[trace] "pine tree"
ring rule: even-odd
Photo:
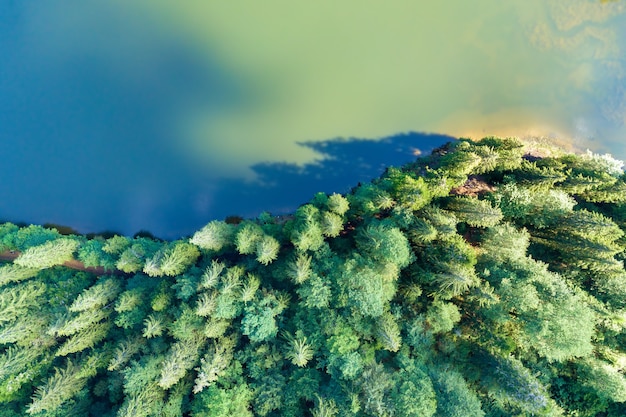
[[[70,311],[75,312],[80,312],[99,308],[107,304],[117,296],[121,290],[121,286],[119,280],[113,277],[106,277],[102,279],[95,285],[83,291],[75,300],[69,308]]]
[[[273,237],[268,235],[264,235],[258,242],[256,248],[256,257],[257,261],[264,265],[268,265],[272,262],[277,259],[280,248],[280,243]]]
[[[342,216],[348,211],[349,207],[349,203],[347,199],[340,194],[334,193],[328,197],[327,204],[328,210],[340,216]]]
[[[20,282],[31,278],[36,276],[39,271],[37,268],[24,267],[17,264],[7,264],[0,267],[0,287],[4,286],[11,283]]]
[[[0,291],[0,326],[13,321],[22,315],[25,315],[29,309],[37,305],[40,296],[44,294],[46,290],[45,286],[38,282],[29,282],[8,288],[5,288]]]
[[[392,263],[396,265],[400,268],[406,267],[413,259],[412,253],[409,245],[408,240],[399,228],[388,225],[382,222],[374,221],[367,226],[359,231],[356,240],[356,246],[362,253],[371,258],[382,263]]]
[[[128,238],[123,236],[116,235],[106,240],[102,250],[109,254],[116,255],[120,254],[124,251],[130,246],[131,242]]]
[[[502,220],[503,216],[499,208],[492,206],[487,200],[480,200],[474,197],[456,197],[451,199],[445,207],[448,210],[452,211],[458,220],[466,223],[474,227],[489,227],[494,226]]]
[[[395,414],[410,417],[430,417],[436,414],[437,402],[435,391],[431,380],[427,374],[411,359],[402,361],[402,368],[394,374],[395,383],[389,395]]]
[[[292,362],[295,365],[299,367],[303,367],[314,357],[314,351],[308,342],[306,337],[299,332],[295,337],[285,332],[285,338],[288,343],[286,358]]]
[[[81,331],[73,334],[64,342],[54,355],[57,356],[66,356],[70,354],[79,352],[89,348],[93,348],[98,343],[105,339],[108,335],[111,325],[112,324],[108,322],[93,324]]]
[[[387,313],[378,318],[376,336],[380,343],[382,344],[383,348],[391,352],[397,352],[400,348],[402,344],[402,339],[400,333],[400,329],[397,322],[391,314]]]
[[[36,414],[43,411],[50,412],[57,410],[60,406],[78,393],[85,386],[87,379],[81,375],[81,368],[77,365],[68,359],[67,365],[61,369],[55,368],[55,373],[47,379],[45,383],[37,388],[33,397],[32,403],[28,406],[27,411],[30,414]]]
[[[233,358],[234,340],[219,340],[210,348],[205,356],[200,360],[200,367],[195,369],[198,371],[193,390],[193,394],[197,394],[217,381],[225,373]]]
[[[140,271],[143,269],[145,261],[153,256],[161,247],[160,243],[151,239],[145,238],[137,238],[133,240],[132,245],[124,250],[119,257],[116,264],[116,268],[127,273],[132,273]]]
[[[60,238],[55,240],[49,241],[38,246],[33,246],[28,248],[15,259],[14,263],[25,267],[41,269],[49,268],[56,265],[60,265],[67,261],[73,259],[73,254],[79,246],[79,242],[73,239],[67,238]]]
[[[298,251],[304,252],[307,251],[315,251],[322,247],[324,239],[322,230],[317,220],[310,221],[298,221],[291,234],[291,241]]]
[[[474,417],[483,417],[485,414],[481,408],[481,403],[474,391],[470,389],[467,383],[461,374],[456,371],[443,368],[434,368],[428,370],[437,396],[437,406],[436,415],[443,417],[455,417],[459,416]]]
[[[161,374],[158,384],[161,388],[167,390],[176,384],[184,377],[187,372],[195,366],[201,354],[200,350],[204,342],[203,337],[194,337],[178,341],[172,347],[162,365]]]
[[[211,222],[202,228],[200,231],[196,232],[190,240],[191,243],[203,249],[213,251],[218,251],[227,246],[232,244],[235,231],[234,226],[233,226],[222,221],[215,221]]]
[[[261,281],[256,275],[248,274],[247,278],[242,287],[240,293],[240,298],[244,303],[252,301],[254,299],[258,289],[259,289]]]
[[[216,287],[219,281],[220,276],[225,269],[225,265],[216,260],[212,260],[211,265],[206,268],[201,280],[200,287],[206,289],[211,289]]]
[[[239,227],[235,239],[235,244],[238,252],[243,255],[253,254],[256,251],[257,245],[263,236],[263,231],[259,225],[251,222],[243,222]]]
[[[604,361],[594,358],[590,358],[578,363],[577,367],[580,374],[580,380],[582,384],[590,389],[602,400],[622,403],[626,402],[626,379],[620,369]]]
[[[311,415],[314,417],[335,417],[338,412],[334,399],[326,399],[318,395],[316,396],[317,400],[315,406],[311,411]]]
[[[173,276],[180,275],[196,262],[200,254],[194,245],[182,242],[176,242],[165,251],[160,263],[159,268],[162,273],[169,276]]]
[[[18,346],[12,345],[7,348],[0,355],[0,402],[4,403],[16,400],[20,390],[25,384],[29,383],[38,376],[41,367],[40,363],[46,365],[47,361],[41,359],[45,352],[46,346]]]
[[[321,229],[324,236],[333,238],[339,236],[343,228],[343,219],[338,215],[332,212],[323,212],[321,222]]]
[[[134,355],[136,355],[145,344],[145,342],[139,337],[134,337],[136,338],[122,340],[119,342],[108,365],[107,370],[110,371],[118,371],[132,359]]]
[[[59,336],[70,336],[86,329],[97,323],[101,322],[110,315],[110,311],[103,309],[94,309],[90,310],[87,310],[79,314],[72,317],[67,317],[62,323],[51,328],[50,332]]]
[[[294,283],[301,284],[307,280],[311,276],[312,272],[311,265],[312,258],[310,256],[299,253],[295,257],[295,259],[291,260],[288,265],[287,273]]]
[[[482,237],[481,246],[481,258],[494,262],[515,262],[525,257],[529,246],[530,236],[526,229],[518,230],[512,225],[506,223],[487,228]]]
[[[158,315],[149,315],[144,321],[144,325],[143,336],[148,339],[161,336],[164,331],[164,325],[162,316]]]

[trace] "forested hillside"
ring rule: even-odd
[[[478,142],[460,139],[407,166],[388,169],[379,179],[356,187],[347,196],[318,194],[288,217],[267,214],[237,222],[212,221],[188,239],[166,242],[144,237],[85,238],[35,226],[0,225],[0,250],[6,260],[0,271],[0,416],[234,416],[441,416],[626,416],[626,271],[623,264],[626,253],[626,177],[619,162],[606,156],[570,154],[553,149],[533,150],[515,139],[486,138]]]

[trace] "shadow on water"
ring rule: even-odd
[[[286,214],[310,200],[316,192],[345,193],[360,182],[366,182],[379,176],[388,166],[399,166],[412,161],[419,155],[427,155],[435,148],[456,139],[446,135],[410,132],[387,137],[377,141],[361,139],[336,139],[319,142],[310,142],[300,144],[319,153],[322,159],[302,166],[289,163],[261,163],[251,167],[257,175],[256,180],[229,179],[213,180],[205,179],[205,183],[190,181],[186,187],[181,186],[169,201],[163,203],[157,217],[145,214],[150,232],[131,230],[115,223],[112,218],[100,218],[100,224],[119,233],[172,239],[191,234],[211,220],[237,216],[252,218],[265,211],[275,214]],[[49,223],[47,226],[74,233],[73,224],[67,227]],[[210,203],[198,204],[199,195],[207,199]],[[109,237],[116,233],[109,231],[96,234]]]
[[[214,200],[220,204],[207,212],[207,218],[223,218],[229,215],[239,215],[243,217],[254,217],[262,211],[268,211],[273,214],[282,214],[293,211],[297,206],[310,200],[316,192],[334,193],[345,193],[360,182],[366,182],[380,175],[389,166],[398,166],[415,160],[418,155],[427,155],[435,148],[456,138],[446,135],[411,132],[387,137],[380,140],[352,139],[336,139],[319,142],[310,142],[299,144],[313,150],[324,157],[319,160],[302,166],[286,163],[262,163],[251,167],[258,177],[256,182],[247,182],[233,179],[220,181],[213,195]]]

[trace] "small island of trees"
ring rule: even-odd
[[[346,195],[319,193],[289,216],[276,217],[265,212],[255,219],[211,222],[189,238],[168,242],[145,237],[63,235],[53,228],[0,224],[0,400],[0,416],[97,416],[101,417],[392,416],[448,417],[545,416],[626,416],[626,236],[626,178],[620,162],[604,155],[567,153],[553,148],[537,153],[517,139],[488,137],[476,142],[461,138],[406,166],[388,168],[380,178],[358,186]]]

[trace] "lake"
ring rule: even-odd
[[[246,1],[98,0],[89,1],[53,0],[36,4],[9,0],[0,5],[0,220],[63,224],[85,233],[112,229],[129,235],[143,229],[168,239],[187,235],[211,220],[231,215],[255,216],[264,209],[276,214],[291,211],[317,191],[346,193],[352,185],[379,175],[385,166],[405,163],[455,137],[480,137],[488,135],[540,136],[573,149],[588,149],[626,160],[626,1],[492,0],[430,2],[355,0],[298,3],[285,0]]]

